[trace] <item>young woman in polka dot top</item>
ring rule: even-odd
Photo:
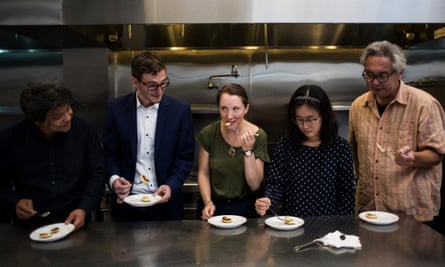
[[[338,135],[338,124],[329,99],[323,89],[315,85],[304,85],[297,89],[291,98],[288,107],[289,134],[281,138],[275,148],[274,156],[269,167],[265,196],[256,200],[255,207],[258,214],[263,216],[270,207],[274,208],[281,204],[281,214],[302,217],[336,215],[352,215],[354,211],[354,203],[355,181],[353,169],[352,153],[346,140]]]

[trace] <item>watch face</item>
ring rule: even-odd
[[[244,151],[244,155],[247,156],[251,156],[252,155],[252,151],[250,150],[246,150],[248,151]]]

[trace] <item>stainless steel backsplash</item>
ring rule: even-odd
[[[339,135],[347,137],[348,112],[350,103],[366,90],[361,75],[362,67],[359,63],[360,49],[277,49],[268,51],[243,49],[195,50],[174,51],[165,49],[153,51],[162,56],[167,64],[168,74],[171,84],[166,93],[191,104],[194,115],[195,133],[208,123],[219,118],[216,107],[216,97],[217,89],[208,89],[209,76],[230,74],[232,65],[237,65],[240,76],[214,77],[212,83],[221,87],[228,83],[237,82],[247,89],[251,106],[248,119],[264,128],[268,134],[271,151],[279,137],[286,133],[286,106],[289,98],[296,88],[304,84],[318,84],[326,90],[333,104],[341,126]],[[19,105],[19,93],[28,81],[51,78],[62,79],[73,91],[78,103],[76,108],[79,113],[93,121],[100,134],[104,122],[107,100],[134,91],[129,80],[131,59],[137,51],[125,51],[113,52],[103,48],[92,49],[68,49],[52,51],[14,51],[0,54],[0,128],[21,116]],[[427,50],[405,50],[409,63],[403,78],[407,82],[412,82],[430,92],[444,104],[445,53],[443,49],[431,49]]]

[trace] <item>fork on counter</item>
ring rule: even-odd
[[[301,245],[298,245],[294,247],[294,251],[297,252],[303,250],[303,249],[311,246],[315,244],[317,244],[317,245],[321,243],[321,240],[317,239],[314,239],[314,240],[307,242]]]

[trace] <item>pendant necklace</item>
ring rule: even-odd
[[[229,156],[233,158],[235,156],[236,152],[236,151],[235,147],[231,144],[228,144],[230,143],[226,141],[227,144],[231,146],[229,147],[228,152]],[[235,135],[238,130],[239,132],[239,129],[235,129]]]
[[[228,151],[228,154],[232,157],[236,156],[235,155],[236,150],[235,149],[231,144],[230,147]]]

